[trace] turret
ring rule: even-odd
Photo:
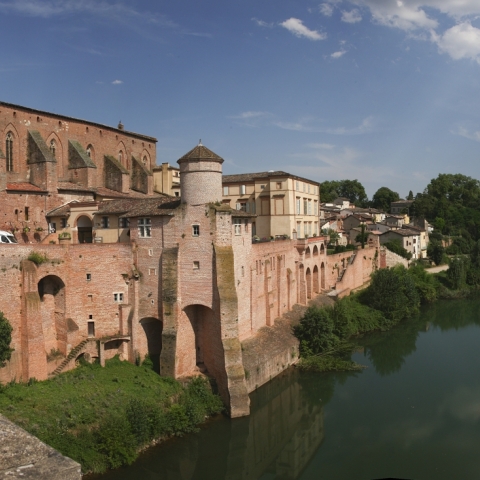
[[[222,199],[222,164],[224,160],[219,156],[200,143],[177,161],[180,166],[181,202],[193,205],[197,205],[209,203],[213,203]]]

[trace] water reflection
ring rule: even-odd
[[[337,382],[344,382],[347,377],[355,374],[330,375],[302,374],[292,369],[252,394],[252,413],[249,417],[232,420],[220,417],[210,422],[199,434],[191,435],[183,439],[176,439],[151,449],[137,461],[135,465],[99,476],[89,477],[105,480],[126,480],[142,478],[142,480],[161,480],[226,479],[233,480],[269,478],[282,479],[294,479],[298,477],[324,440],[324,407],[332,397]]]

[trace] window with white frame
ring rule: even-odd
[[[194,236],[198,237],[200,234],[200,226],[198,225],[192,225],[192,236]]]
[[[304,210],[304,215],[307,215],[308,213],[308,203],[307,199],[304,199],[303,202],[304,206],[303,204]]]
[[[108,227],[109,229],[109,217],[107,216],[103,216],[101,219],[101,228],[107,229]]]
[[[308,201],[308,215],[312,215],[312,203],[310,199]]]
[[[138,221],[138,233],[139,237],[144,238],[152,237],[151,236],[151,219],[149,218],[139,218]]]
[[[123,217],[119,219],[119,224],[120,228],[128,228],[129,226],[129,220],[130,219]]]
[[[318,215],[318,201],[314,201],[314,214],[315,216]]]
[[[240,195],[245,195],[246,191],[246,187],[245,185],[241,185],[240,188]]]
[[[300,191],[300,182],[298,181],[296,181],[296,191]]]
[[[123,293],[119,292],[115,292],[114,294],[113,292],[114,302],[117,303],[123,303],[124,295]]]
[[[296,211],[297,215],[300,215],[301,213],[301,200],[298,196],[296,199]]]
[[[223,195],[225,196],[229,195],[229,188],[228,186],[224,186],[223,189]]]

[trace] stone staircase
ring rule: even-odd
[[[84,347],[90,340],[91,339],[85,339],[80,343],[73,349],[70,352],[67,356],[62,362],[49,376],[50,377],[56,376],[57,375],[63,371],[63,370],[68,364],[72,359],[76,358],[76,357]]]

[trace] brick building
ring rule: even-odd
[[[0,145],[0,201],[2,205],[2,217],[0,221],[0,228],[28,233],[37,233],[36,241],[43,238],[48,230],[46,213],[72,200],[83,202],[122,197],[143,198],[153,195],[153,176],[151,172],[156,162],[156,138],[125,131],[121,123],[115,128],[91,122],[0,102],[0,133],[3,139]],[[79,219],[81,228],[92,227],[90,218],[88,214]],[[70,227],[76,231],[77,222]]]
[[[150,355],[161,374],[178,378],[205,373],[215,378],[221,395],[232,416],[249,414],[248,393],[297,360],[299,345],[276,346],[277,357],[264,359],[247,378],[242,359],[242,343],[255,337],[260,330],[274,325],[274,321],[298,303],[305,304],[319,292],[335,290],[340,297],[364,283],[376,265],[379,246],[372,243],[359,255],[351,252],[327,256],[325,236],[252,243],[252,229],[257,215],[222,203],[222,158],[201,144],[179,159],[182,196],[150,196],[150,177],[144,169],[148,189],[143,193],[132,184],[138,151],[124,149],[131,161],[127,162],[124,156],[111,161],[96,142],[95,168],[85,163],[82,184],[73,182],[78,164],[72,165],[71,157],[63,155],[62,181],[58,180],[57,154],[45,149],[50,138],[43,129],[34,134],[24,129],[25,165],[13,167],[8,183],[31,185],[41,189],[44,205],[37,215],[48,213],[49,223],[64,221],[78,238],[74,242],[1,245],[0,268],[0,296],[3,312],[13,325],[12,359],[0,372],[0,381],[40,379],[73,367],[80,356],[102,362],[116,355],[133,362]],[[26,208],[41,208],[24,191],[13,195],[2,213],[8,222],[16,208],[24,217]],[[143,142],[154,154],[154,141],[149,148],[146,138],[114,129],[102,131],[112,141],[103,148],[118,148],[117,140],[127,135],[132,145]],[[20,146],[19,133],[28,122],[66,122],[52,115],[47,120],[29,111],[21,111],[18,116],[22,121],[15,131]],[[32,167],[29,158],[40,161],[46,184],[39,186]],[[56,137],[69,144],[80,139],[69,140],[78,126],[67,129]],[[110,235],[109,240],[98,244],[84,241],[89,234],[93,237]],[[66,196],[58,186],[65,183],[71,188]],[[113,185],[107,171],[114,167],[112,176],[120,182]],[[15,158],[15,145],[4,158]],[[91,132],[100,127],[85,123]],[[44,262],[38,260],[33,253],[44,255]],[[91,221],[89,225],[80,220],[86,217]]]

